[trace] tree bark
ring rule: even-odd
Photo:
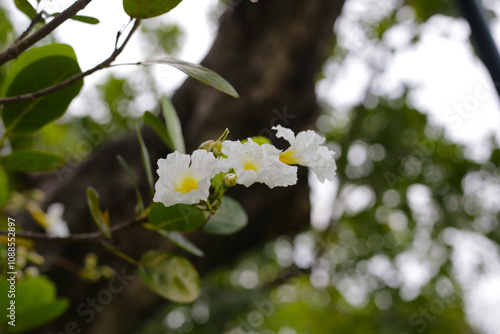
[[[237,90],[241,97],[234,99],[189,78],[174,95],[173,100],[182,122],[188,151],[195,149],[202,141],[217,138],[227,126],[231,132],[228,138],[234,140],[256,135],[269,136],[277,146],[284,144],[273,137],[271,126],[281,124],[297,131],[312,127],[319,110],[315,94],[315,78],[332,49],[334,23],[341,11],[343,0],[261,0],[256,5],[244,0],[235,6],[229,6],[221,18],[218,34],[212,48],[202,63],[227,79]],[[228,194],[239,199],[249,214],[249,225],[237,234],[229,236],[216,236],[193,232],[189,237],[207,254],[202,258],[190,258],[201,274],[232,259],[250,248],[283,234],[293,234],[308,227],[309,219],[308,187],[305,168],[301,170],[299,181],[295,187],[270,189],[259,184],[249,188],[235,187]],[[135,136],[131,135],[97,149],[88,160],[74,170],[68,170],[69,177],[52,192],[48,201],[65,203],[66,209],[65,216],[72,232],[87,232],[95,230],[85,199],[85,188],[90,185],[96,188],[100,194],[102,208],[109,210],[112,223],[117,223],[133,217],[135,196],[128,180],[116,162],[116,155],[120,154],[130,163],[139,180],[143,193],[148,194],[147,185],[139,156],[139,147]],[[71,300],[70,310],[60,319],[34,333],[65,333],[65,327],[72,322],[85,333],[100,334],[130,333],[142,323],[163,300],[150,292],[138,277],[126,282],[126,287],[113,295],[110,303],[91,312],[93,298],[103,301],[111,287],[107,281],[90,284],[83,282],[63,267],[53,266],[47,273],[57,284],[59,294]],[[52,263],[61,263],[60,256],[81,264],[85,254],[90,251],[97,253],[101,262],[112,266],[120,273],[124,270],[128,275],[136,276],[135,269],[122,260],[104,252],[96,246],[77,244],[53,245],[38,241],[38,246]],[[136,228],[118,233],[116,243],[124,252],[137,259],[150,248],[173,249],[167,242],[148,231]],[[143,133],[155,168],[157,158],[165,157],[168,151],[152,130],[144,129]],[[45,184],[50,189],[54,184]]]

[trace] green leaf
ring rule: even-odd
[[[159,118],[152,113],[148,111],[146,111],[143,116],[143,118],[144,122],[153,128],[153,129],[163,141],[171,151],[174,151],[174,147],[167,133],[167,130],[165,126]]]
[[[272,143],[269,138],[262,136],[253,136],[255,137],[251,137],[250,139],[259,145],[268,144],[272,144]],[[243,139],[245,140],[241,140],[242,145],[248,141],[248,139]]]
[[[101,22],[96,18],[88,16],[78,15],[76,15],[70,18],[73,20],[78,21],[84,23],[95,25]]]
[[[8,202],[10,195],[9,178],[7,173],[1,166],[0,168],[0,208],[1,208]]]
[[[18,283],[16,291],[16,326],[11,328],[12,332],[17,333],[25,331],[42,325],[51,321],[63,313],[69,307],[69,302],[64,299],[56,299],[56,290],[55,286],[51,281],[41,275],[40,277],[29,278]]]
[[[247,214],[239,202],[232,198],[225,196],[221,204],[215,214],[209,218],[203,229],[205,232],[215,234],[231,234],[236,232],[245,227],[248,222]]]
[[[5,169],[26,172],[35,172],[52,170],[60,168],[64,165],[65,162],[63,157],[55,154],[44,152],[25,150],[27,151],[18,151],[0,158],[0,163]]]
[[[180,233],[176,232],[169,232],[162,230],[154,230],[161,235],[166,238],[175,245],[184,250],[194,255],[201,257],[205,256],[204,255],[203,251],[196,246],[187,239]]]
[[[52,44],[32,49],[22,54],[17,60],[6,75],[3,91],[3,95],[9,97],[34,92],[58,83],[81,72],[74,51],[69,45],[61,44]],[[4,106],[2,116],[7,133],[28,134],[35,132],[49,122],[58,118],[64,114],[70,103],[78,94],[84,82],[80,81],[61,90],[33,100],[9,104]]]
[[[5,297],[0,298],[0,308],[3,312],[7,312],[9,311],[4,311],[2,310],[6,310],[9,306],[10,300],[9,302],[8,294],[9,288],[9,284],[7,281],[5,276],[0,276],[0,294]],[[5,325],[10,319],[4,316],[8,314],[3,313],[6,314],[0,318],[0,328],[4,328]]]
[[[85,23],[95,25],[101,22],[96,18],[88,16],[80,15],[76,15],[72,17],[69,19]],[[48,16],[53,17],[58,16],[62,12],[55,12]]]
[[[18,286],[16,297],[16,303],[18,303],[17,310],[21,311],[29,309],[33,305],[37,305],[49,303],[55,300],[56,294],[56,287],[51,281],[41,275],[40,277],[30,278],[20,282]]]
[[[28,311],[24,312],[18,311],[16,318],[16,327],[10,330],[14,333],[21,333],[34,328],[39,327],[55,319],[64,313],[68,309],[69,305],[69,301],[65,299],[59,299],[59,300],[49,303],[37,306],[31,307]]]
[[[157,229],[168,231],[190,232],[196,230],[205,223],[206,219],[204,212],[191,205],[179,204],[167,207],[160,203],[154,203],[151,207],[148,217],[151,224]]]
[[[32,150],[34,141],[34,136],[32,135],[11,135],[9,139],[11,146],[13,152],[21,151]]]
[[[98,24],[100,21],[94,17],[90,16],[82,15],[77,15],[70,17],[70,19],[76,21],[89,24]],[[49,15],[51,17],[61,14],[61,12],[56,12]]]
[[[201,280],[196,270],[188,260],[182,257],[177,256],[161,251],[148,251],[142,258],[139,264],[139,275],[144,282],[148,285],[150,289],[161,296],[173,301],[181,303],[188,303],[193,301],[198,297],[201,287]]]
[[[167,134],[169,136],[170,140],[173,145],[173,149],[177,151],[182,154],[185,154],[185,145],[183,136],[182,131],[182,127],[176,111],[174,106],[169,98],[165,96],[161,102],[162,111],[165,119]]]
[[[108,222],[104,221],[103,214],[100,209],[99,199],[98,201],[99,196],[97,192],[93,187],[89,186],[86,192],[88,205],[92,216],[98,227],[108,239],[111,237],[111,233],[109,229]]]
[[[235,89],[223,78],[221,76],[205,67],[200,65],[187,62],[173,58],[169,57],[165,57],[165,58],[143,62],[141,63],[144,65],[163,64],[168,65],[174,67],[195,79],[216,89],[236,98],[240,97],[239,96]]]
[[[34,7],[26,0],[14,0],[14,2],[17,8],[29,18],[30,20],[34,18],[37,13]]]
[[[144,204],[136,181],[132,171],[131,170],[127,163],[122,156],[118,155],[117,154],[117,159],[120,165],[125,172],[129,178],[131,182],[134,189],[138,204],[139,208],[141,212],[144,210]]]
[[[141,156],[147,179],[150,189],[150,194],[152,198],[154,194],[154,192],[153,171],[151,166],[149,153],[143,139],[139,126],[138,125],[136,129],[141,151]]]
[[[123,6],[125,11],[130,17],[138,19],[143,19],[155,17],[164,14],[168,12],[177,6],[182,0],[123,0]]]

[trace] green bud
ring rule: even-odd
[[[217,157],[221,155],[222,155],[222,142],[218,141],[216,142],[215,142],[212,148],[212,150],[213,154]]]
[[[211,152],[213,147],[215,143],[215,141],[211,140],[210,140],[203,142],[199,147],[199,149],[203,149],[209,152]]]
[[[236,182],[237,178],[236,174],[232,173],[228,173],[224,178],[224,185],[228,187],[232,187],[236,185]]]

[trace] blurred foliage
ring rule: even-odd
[[[332,149],[337,152],[338,184],[332,218],[326,229],[312,228],[293,238],[282,237],[244,256],[231,266],[219,270],[205,280],[204,293],[192,306],[169,305],[160,310],[139,333],[222,333],[229,334],[252,333],[272,334],[373,333],[403,334],[424,333],[478,333],[470,324],[464,310],[464,295],[472,282],[457,277],[457,265],[451,260],[458,247],[448,235],[458,231],[486,236],[492,243],[499,244],[500,192],[500,149],[493,137],[489,161],[479,162],[468,157],[468,148],[446,139],[443,129],[430,125],[426,116],[408,103],[411,88],[406,87],[391,97],[378,95],[369,88],[364,100],[352,108],[337,110],[324,103],[324,113],[318,120],[318,127],[323,130]],[[328,64],[335,64],[333,76],[349,56],[362,56],[372,69],[374,78],[384,70],[384,62],[396,51],[384,44],[384,34],[398,24],[412,24],[413,44],[419,43],[420,26],[435,14],[457,17],[457,11],[450,0],[436,1],[408,1],[376,2],[373,7],[365,3],[366,15],[348,18],[352,34],[360,43],[339,35]],[[479,278],[485,269],[484,263],[470,269],[470,277]],[[318,81],[332,75],[332,71],[318,75]]]
[[[441,129],[430,126],[427,117],[407,103],[408,87],[396,97],[383,97],[369,91],[364,102],[348,110],[334,110],[326,104],[318,124],[337,154],[339,184],[331,222],[325,230],[311,228],[294,238],[282,237],[251,253],[207,278],[201,297],[191,305],[167,305],[159,310],[139,333],[248,333],[252,331],[265,334],[332,333],[378,333],[397,334],[420,333],[475,333],[465,318],[463,304],[463,282],[456,279],[451,257],[455,247],[446,236],[449,231],[462,230],[480,234],[499,245],[500,240],[498,199],[487,197],[491,188],[499,187],[500,148],[493,141],[489,161],[480,163],[468,158],[466,148],[446,139]],[[98,104],[102,114],[81,117],[71,116],[56,124],[49,124],[34,138],[35,148],[61,154],[74,165],[109,138],[127,131],[140,118],[136,98],[141,90],[155,91],[155,83],[135,84],[112,74],[97,88]],[[383,43],[384,33],[406,19],[415,24],[413,43],[418,43],[419,26],[435,14],[457,16],[451,0],[415,0],[411,1],[392,1],[354,22],[362,37],[358,47],[348,48],[340,37],[328,62],[340,65],[352,53],[360,52],[366,45],[384,47],[384,56],[392,52]],[[176,25],[158,25],[145,23],[142,32],[146,43],[153,46],[150,56],[178,53],[182,32]],[[0,4],[0,49],[11,36],[12,27]],[[19,184],[0,170],[0,189],[21,188]],[[378,61],[369,64],[377,71]],[[6,201],[0,194],[0,207]],[[320,78],[332,75],[323,73]]]
[[[147,22],[142,26],[141,31],[143,38],[142,42],[148,45],[146,46],[149,54],[145,55],[150,58],[159,56],[170,55],[172,56],[177,54],[180,50],[180,46],[182,42],[184,34],[180,27],[175,24],[159,24],[153,21],[154,22]]]

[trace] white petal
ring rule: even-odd
[[[63,220],[64,206],[62,203],[53,203],[47,208],[47,212],[46,217],[48,222],[48,226],[46,228],[46,232],[48,236],[53,237],[68,237],[70,234],[70,232],[66,221]]]
[[[278,126],[273,126],[272,129],[277,131],[276,133],[276,137],[279,138],[283,138],[289,142],[292,146],[295,142],[295,136],[294,132],[290,129],[282,127],[281,125],[276,125]]]
[[[218,173],[223,170],[223,167],[218,161],[211,152],[203,150],[195,150],[192,155],[181,154],[177,151],[168,155],[166,159],[158,159],[158,172],[159,178],[155,185],[155,194],[153,198],[153,202],[161,202],[166,206],[170,206],[176,204],[196,204],[208,198],[211,179]],[[197,189],[193,189],[186,193],[176,190],[177,186],[187,174],[197,182]]]
[[[330,181],[334,179],[336,168],[336,164],[334,158],[334,152],[329,150],[327,147],[322,145],[326,139],[315,132],[311,130],[303,131],[294,136],[293,131],[279,125],[272,128],[277,131],[276,136],[279,138],[283,137],[290,142],[290,147],[285,151],[291,153],[290,157],[294,159],[292,160],[299,165],[310,167],[316,174],[321,183],[326,179]]]
[[[319,181],[323,183],[326,179],[330,181],[333,181],[336,174],[336,163],[334,159],[334,152],[329,150],[326,146],[320,146],[317,151],[316,158],[310,162],[310,167],[317,176]]]
[[[237,183],[248,187],[256,182],[263,183],[267,185],[271,188],[278,186],[288,186],[297,183],[297,167],[289,166],[279,161],[280,150],[271,145],[267,144],[259,145],[250,139],[246,143],[242,144],[241,142],[225,141],[222,144],[222,151],[228,158],[227,165],[234,169],[237,176]],[[244,165],[250,161],[257,170],[250,169],[245,170]]]

